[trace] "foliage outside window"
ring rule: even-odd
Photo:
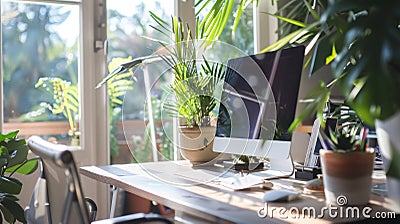
[[[64,30],[79,29],[78,20],[74,19],[78,15],[79,9],[78,5],[36,4],[19,1],[1,1],[2,17],[2,42],[3,82],[4,122],[12,129],[20,129],[22,123],[31,122],[38,122],[63,121],[68,122],[68,118],[61,113],[53,113],[40,106],[41,101],[51,101],[51,96],[44,96],[42,92],[37,90],[34,85],[40,77],[59,77],[76,86],[78,82],[78,32],[70,32],[66,36]],[[68,140],[68,129],[64,130],[66,131],[55,137],[64,140]],[[31,130],[37,132],[36,134],[41,134],[41,129]],[[73,113],[79,114],[77,110]]]

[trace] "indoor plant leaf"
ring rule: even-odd
[[[326,60],[334,53],[333,47],[330,43],[330,37],[334,34],[330,34],[330,35],[324,37],[320,39],[319,40],[316,45],[313,54],[311,61],[309,76],[310,76],[324,66],[330,62]]]
[[[291,19],[290,18],[278,15],[269,13],[267,13],[267,14],[277,18],[278,19],[283,20],[281,21],[287,22],[289,23],[297,26],[303,28],[307,27],[307,24],[303,22],[297,20]]]
[[[7,148],[8,149],[10,158],[8,162],[7,167],[10,167],[23,162],[26,160],[28,153],[29,149],[26,143],[25,139],[10,139],[5,145]]]
[[[314,114],[315,112],[319,112],[317,114],[321,116],[317,118],[319,118],[321,122],[321,124],[324,128],[324,125],[323,112],[326,106],[326,102],[328,101],[330,93],[330,90],[329,90],[324,82],[320,82],[320,85],[314,88],[307,98],[311,100],[311,102],[307,105],[303,111],[291,124],[288,130],[292,132],[299,126],[306,116],[309,116],[309,114]]]
[[[26,223],[26,221],[23,208],[16,202],[7,197],[6,197],[2,200],[1,204],[3,204],[8,211],[12,214],[14,218],[23,223]]]
[[[6,139],[11,139],[16,138],[19,132],[19,130],[14,130],[16,131],[12,131],[6,134],[4,134],[0,133],[0,142],[2,142]]]
[[[15,219],[16,220],[13,215],[5,206],[2,201],[5,199],[2,198],[0,202],[0,209],[3,216],[6,222],[7,221],[9,223],[15,223]],[[3,223],[2,221],[2,217],[0,217],[1,221],[1,223]],[[0,197],[2,197],[1,195]]]
[[[8,193],[13,194],[19,194],[21,191],[22,187],[22,183],[17,179],[11,177],[1,176],[0,179],[0,192]]]
[[[4,168],[3,169],[7,167],[8,162],[10,158],[8,150],[5,146],[1,146],[0,144],[0,167]],[[3,170],[2,172],[4,172]]]
[[[7,168],[6,172],[14,173],[15,172],[22,174],[23,174],[27,175],[32,173],[37,169],[38,165],[38,159],[34,158],[36,159],[32,159],[24,161],[22,164],[17,164],[11,167]]]

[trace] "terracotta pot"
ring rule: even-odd
[[[320,152],[321,164],[323,177],[325,196],[328,203],[337,204],[341,206],[346,205],[364,205],[368,203],[371,191],[372,176],[375,154],[372,150],[367,152],[354,152],[342,153],[321,149]]]
[[[216,128],[211,126],[206,127],[179,127],[178,143],[178,147],[180,150],[182,157],[190,161],[191,164],[200,164],[208,162],[212,160],[220,154],[212,151]]]

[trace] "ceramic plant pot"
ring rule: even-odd
[[[197,165],[211,161],[220,154],[212,151],[216,128],[212,126],[208,126],[206,127],[180,127],[178,137],[178,147],[183,158],[189,160],[191,164]]]
[[[387,195],[393,203],[393,210],[399,213],[400,211],[400,146],[400,111],[396,114],[388,119],[384,121],[376,121],[375,123],[378,141],[380,151],[383,157],[383,162],[386,173],[387,187]]]
[[[341,206],[346,205],[364,205],[368,203],[371,192],[371,188],[373,165],[375,154],[373,150],[366,152],[354,152],[342,153],[321,149],[320,154],[325,195],[326,200],[328,203],[337,204]]]

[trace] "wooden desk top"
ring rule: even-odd
[[[308,216],[307,210],[302,210],[305,206],[315,208],[315,216],[320,215],[322,209],[329,206],[325,204],[324,195],[317,195],[303,194],[303,186],[305,182],[290,178],[273,180],[273,189],[288,189],[302,193],[298,199],[290,202],[282,202],[268,203],[268,217],[260,218],[258,212],[266,206],[261,200],[266,190],[256,187],[249,190],[239,191],[233,191],[220,185],[216,182],[212,181],[204,184],[195,182],[176,174],[182,172],[190,172],[194,170],[185,162],[158,162],[154,163],[131,164],[104,166],[88,166],[80,168],[80,173],[103,183],[110,184],[142,197],[149,199],[191,216],[200,217],[208,222],[220,223],[308,223],[311,221],[314,223],[316,219]],[[389,211],[390,205],[386,198],[375,194],[371,194],[370,204],[366,205],[372,209],[371,216],[380,211]],[[329,217],[328,211],[323,210],[324,217],[317,219],[318,222],[325,223],[341,220]],[[289,211],[296,212],[295,208],[299,210],[298,218],[294,215],[290,215]],[[279,209],[286,209],[285,213],[279,213]],[[349,219],[343,219],[340,221],[349,221]],[[383,181],[378,178],[374,181]]]

